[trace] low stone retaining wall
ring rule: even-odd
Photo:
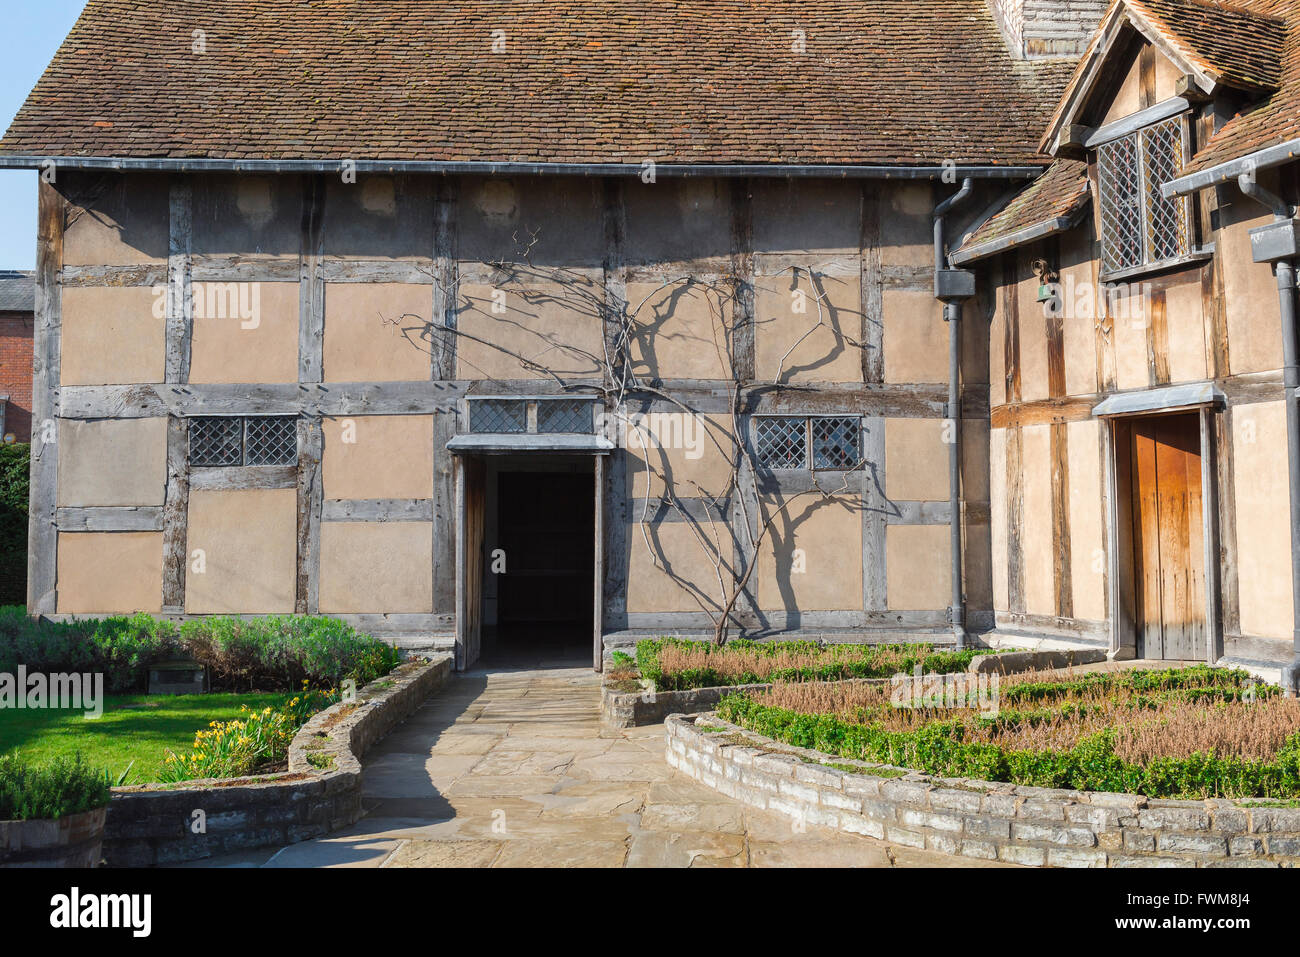
[[[1041,788],[964,779],[945,779],[800,749],[742,730],[711,713],[693,719],[674,714],[666,721],[667,761],[672,767],[745,804],[781,813],[810,824],[871,836],[900,845],[967,857],[1034,866],[1089,867],[1278,867],[1300,865],[1300,808],[1263,806],[1266,802],[1217,800],[1195,801],[1158,800],[1136,795]],[[869,773],[854,773],[843,768],[859,768]]]
[[[611,731],[662,723],[671,714],[697,714],[715,707],[728,695],[740,692],[762,692],[771,688],[770,684],[713,687],[680,691],[656,691],[648,687],[638,691],[626,691],[606,683],[602,688],[601,717],[603,727]],[[975,657],[966,671],[973,674],[1012,674],[1026,671],[1062,668],[1104,661],[1107,657],[1103,650],[1086,649],[1080,650],[1033,652],[1013,652]],[[887,683],[887,679],[849,679],[862,682]]]
[[[372,745],[409,716],[451,675],[453,655],[440,655],[428,662],[411,662],[360,690],[354,702],[341,702],[313,716],[296,734],[290,748],[288,772],[261,776],[188,782],[185,786],[151,785],[115,789],[108,813],[103,851],[108,866],[144,866],[198,860],[238,850],[301,842],[357,822],[361,815],[361,758]]]
[[[671,714],[694,714],[712,709],[726,696],[741,691],[764,691],[771,688],[770,684],[704,688],[680,691],[656,691],[650,688],[634,692],[622,691],[608,685],[602,686],[601,718],[602,726],[610,731],[661,723]]]

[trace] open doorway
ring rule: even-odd
[[[528,456],[489,459],[485,470],[484,537],[482,549],[482,587],[483,657],[485,664],[531,666],[587,664],[591,662],[597,582],[597,470],[592,456],[547,458]]]
[[[1137,417],[1127,423],[1131,505],[1134,600],[1133,608],[1138,656],[1153,659],[1196,660],[1206,656],[1207,617],[1202,469],[1202,437],[1199,413]]]

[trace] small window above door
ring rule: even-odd
[[[544,397],[495,397],[471,397],[467,399],[469,414],[469,432],[476,434],[572,434],[591,435],[596,433],[596,417],[599,405],[595,398],[566,396]]]

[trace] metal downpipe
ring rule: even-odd
[[[961,470],[962,446],[960,377],[960,320],[962,307],[960,303],[944,302],[943,315],[949,329],[949,371],[948,414],[952,429],[949,447],[950,560],[952,587],[951,607],[952,629],[957,648],[965,648],[967,644],[963,579],[963,544],[961,498]],[[946,248],[946,216],[973,192],[973,179],[965,178],[957,192],[939,204],[934,211],[934,255],[936,275],[949,267]]]
[[[949,454],[950,507],[951,511],[950,538],[952,589],[952,622],[953,632],[959,649],[966,646],[965,601],[963,583],[963,531],[961,517],[961,474],[962,428],[960,386],[960,322],[961,304],[947,303],[944,307],[949,335],[949,383],[948,406],[952,431]]]

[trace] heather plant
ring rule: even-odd
[[[756,732],[835,755],[911,768],[936,774],[1040,786],[1144,793],[1154,797],[1295,797],[1300,795],[1300,701],[1282,697],[1277,688],[1256,685],[1245,672],[1199,668],[1077,675],[1068,672],[1036,673],[1002,679],[1000,710],[990,718],[968,708],[900,708],[892,705],[889,687],[822,683],[780,684],[763,693],[728,697],[719,708],[722,716]]]
[[[777,682],[838,681],[852,679],[884,678],[920,667],[926,673],[951,673],[965,671],[975,656],[993,653],[988,649],[941,650],[930,644],[882,645],[842,644],[821,645],[813,640],[763,643],[746,640],[732,640],[724,646],[669,638],[640,641],[637,647],[637,664],[642,678],[652,681],[659,691]]]

